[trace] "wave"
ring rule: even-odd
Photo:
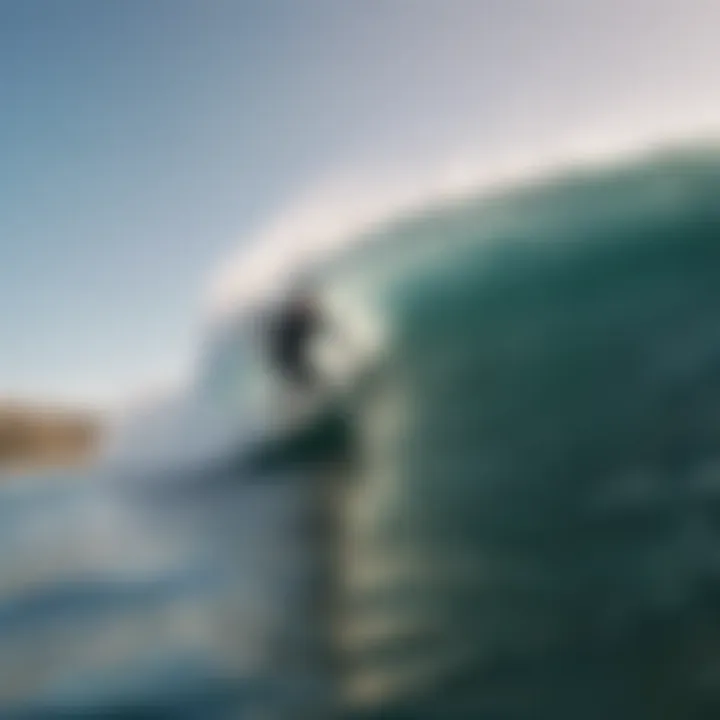
[[[569,168],[489,189],[446,193],[383,221],[366,222],[362,231],[283,258],[275,245],[242,269],[248,279],[232,311],[217,315],[184,418],[169,408],[168,448],[200,446],[200,431],[223,441],[203,446],[195,474],[201,483],[220,473],[211,461],[231,456],[221,475],[230,483],[290,479],[333,517],[332,580],[325,587],[339,700],[349,717],[654,718],[698,718],[712,715],[720,705],[720,686],[711,679],[718,659],[714,636],[718,629],[717,488],[720,371],[720,152],[711,144]],[[301,393],[286,382],[267,352],[268,318],[284,312],[297,284],[311,293],[318,324],[302,349],[317,381]],[[200,404],[215,418],[212,422],[196,410]]]
[[[347,352],[341,403],[351,427],[356,452],[343,479],[348,489],[342,508],[338,599],[346,700],[350,706],[405,712],[408,717],[461,717],[509,713],[519,717],[650,716],[662,686],[667,707],[714,707],[717,689],[696,687],[717,656],[700,638],[716,626],[713,478],[718,449],[714,431],[719,386],[720,220],[716,200],[720,186],[719,155],[706,149],[664,155],[603,170],[582,171],[499,193],[441,203],[377,229],[355,251],[337,258],[318,278],[316,290],[321,311],[331,317],[326,342],[352,344],[361,326],[377,327],[375,353]]]
[[[700,717],[720,700],[720,686],[699,684],[718,656],[703,638],[718,628],[715,497],[720,346],[720,154],[702,147],[599,170],[582,170],[497,194],[430,206],[375,233],[361,252],[338,261],[318,291],[330,304],[334,293],[346,295],[384,327],[381,364],[359,392],[345,395],[357,448],[342,520],[343,561],[340,570],[340,617],[347,703],[405,717],[654,717],[658,706],[673,717]],[[353,383],[368,375],[367,364],[359,364]],[[349,318],[343,332],[351,335],[355,324]]]

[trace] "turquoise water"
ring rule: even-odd
[[[720,155],[701,147],[593,170],[583,169],[476,198],[439,202],[380,227],[314,275],[314,292],[325,324],[308,349],[322,379],[308,408],[282,400],[284,390],[261,352],[243,352],[262,337],[254,332],[228,343],[201,384],[231,415],[235,406],[261,429],[205,463],[168,470],[96,470],[88,479],[4,488],[0,511],[6,553],[0,559],[0,701],[19,717],[97,716],[194,718],[288,717],[543,719],[710,718],[720,713],[718,614],[720,610],[720,462]],[[265,422],[274,414],[252,391],[275,384],[282,423]],[[318,508],[335,520],[318,533]]]
[[[384,263],[358,270],[356,303],[365,304],[383,326],[382,367],[351,404],[360,451],[343,522],[347,552],[341,571],[345,696],[349,704],[373,717],[454,718],[713,718],[720,710],[717,633],[720,615],[718,535],[720,343],[720,165],[711,153],[675,155],[520,189],[493,198],[437,207],[393,226],[391,236],[404,238]],[[330,281],[349,287],[359,266],[347,265]]]

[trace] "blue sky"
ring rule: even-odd
[[[54,0],[0,0],[0,395],[95,400],[122,396],[134,387],[172,375],[188,361],[197,343],[200,300],[214,268],[256,230],[314,183],[331,174],[420,168],[424,161],[468,148],[499,155],[519,143],[531,146],[571,133],[616,131],[626,126],[714,126],[720,118],[717,90],[719,3],[699,0],[608,0],[584,3],[572,0]]]

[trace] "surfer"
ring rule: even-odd
[[[307,355],[308,344],[319,327],[319,319],[315,304],[309,293],[303,292],[292,297],[276,316],[275,320],[270,329],[269,348],[271,362],[285,377],[295,385],[307,388],[313,384],[316,379]]]

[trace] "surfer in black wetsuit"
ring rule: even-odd
[[[274,373],[280,375],[288,385],[280,395],[287,418],[297,414],[295,420],[287,423],[286,431],[263,441],[250,450],[244,448],[239,459],[234,460],[233,471],[237,473],[240,466],[245,477],[261,478],[278,472],[278,468],[295,464],[335,463],[348,457],[351,441],[348,419],[344,408],[328,387],[323,388],[322,376],[313,366],[308,352],[311,340],[321,328],[326,329],[315,298],[312,293],[304,290],[293,293],[280,307],[275,309],[262,331],[262,341],[267,360]],[[305,399],[311,401],[304,407]]]
[[[270,329],[269,349],[272,364],[292,383],[306,387],[311,386],[316,379],[307,356],[308,343],[319,326],[317,311],[310,296],[305,293],[291,298],[277,316]]]

